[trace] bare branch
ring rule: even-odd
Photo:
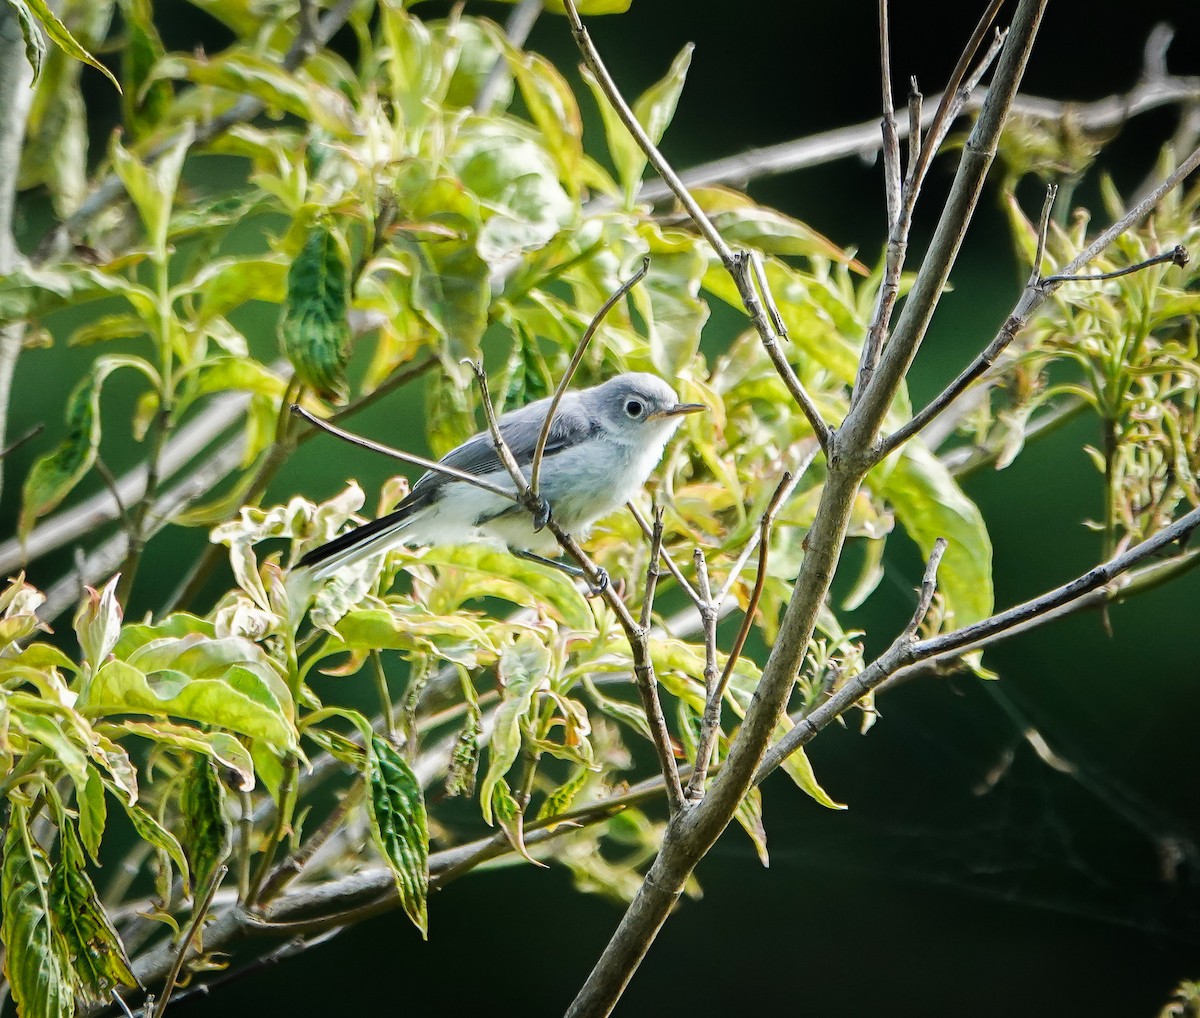
[[[105,489],[71,508],[46,517],[26,538],[24,545],[15,537],[0,544],[0,574],[8,574],[30,561],[75,541],[85,534],[119,517],[120,510],[111,492]],[[167,445],[162,458],[161,471],[163,478],[172,476],[224,432],[244,419],[248,398],[244,393],[219,397],[201,414],[181,428]],[[145,496],[147,469],[144,464],[126,473],[117,481],[116,490],[127,505]]]
[[[955,178],[929,247],[891,337],[884,348],[877,367],[861,390],[856,388],[857,405],[853,406],[842,431],[852,447],[866,448],[874,439],[874,431],[886,412],[925,335],[976,208],[985,176],[995,156],[997,142],[1026,65],[1045,6],[1045,0],[1019,4],[987,100],[965,145]],[[991,19],[985,14],[968,49],[977,44]],[[965,51],[955,75],[965,76],[968,63]],[[931,149],[926,144],[922,157],[926,164],[931,157]],[[919,166],[915,177],[921,181],[924,169]],[[935,136],[938,121],[929,132]]]
[[[17,266],[21,256],[13,232],[13,220],[22,146],[32,98],[32,69],[27,58],[23,35],[14,6],[6,3],[0,11],[0,276],[9,275]],[[0,447],[5,447],[13,376],[23,345],[25,328],[22,322],[0,324]],[[3,484],[4,464],[0,457],[0,490]]]
[[[935,541],[925,570],[916,608],[912,617],[902,634],[902,638],[909,639],[914,637],[929,611],[936,592],[936,579],[939,566],[948,546],[946,539],[939,536]]]
[[[881,133],[884,168],[884,186],[887,215],[887,226],[889,234],[894,230],[899,214],[901,199],[900,151],[891,81],[891,69],[888,12],[889,0],[878,0],[879,41],[882,103]]]
[[[869,157],[882,147],[878,120],[873,120],[816,134],[697,165],[678,174],[682,185],[691,188],[715,184],[743,185],[757,180],[823,165],[840,159]],[[1040,122],[1058,121],[1068,115],[1081,131],[1103,135],[1133,119],[1166,106],[1193,107],[1200,99],[1200,77],[1170,76],[1160,80],[1143,79],[1129,92],[1083,103],[1019,94],[1013,99],[1012,113]],[[664,180],[645,181],[638,195],[644,201],[658,203],[674,195]],[[935,93],[920,105],[919,126],[930,128],[945,93]],[[910,122],[897,124],[898,138],[910,142],[910,171],[914,144],[918,158],[923,147]],[[985,89],[962,104],[959,115],[979,112],[989,95]],[[603,210],[610,201],[594,200],[588,209]]]
[[[5,447],[0,452],[0,460],[7,458],[8,456],[41,434],[44,430],[44,424],[40,422],[31,427],[19,437],[13,440]]]
[[[681,569],[666,549],[662,547],[660,551],[661,558],[676,581],[693,602],[699,602],[701,596],[683,574]],[[627,502],[626,507],[637,522],[643,534],[649,541],[652,537],[652,528],[638,507],[632,502]]]

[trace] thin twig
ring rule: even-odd
[[[44,431],[44,423],[39,422],[31,427],[19,437],[11,442],[2,450],[0,450],[0,460],[6,459],[9,455],[39,435]]]
[[[767,577],[770,531],[777,511],[789,487],[791,476],[785,471],[760,521],[759,555],[755,583],[739,630],[719,679],[707,694],[693,772],[686,790],[687,799],[694,802],[703,798],[705,784],[720,725],[721,701],[753,625]]]
[[[914,435],[921,432],[963,394],[968,387],[991,367],[1043,304],[1056,283],[1055,279],[1064,280],[1071,277],[1081,267],[1100,253],[1119,236],[1139,222],[1170,192],[1200,166],[1200,148],[1198,148],[1144,199],[1106,230],[1066,267],[1066,272],[1058,277],[1040,278],[1040,265],[1033,266],[1034,277],[1026,286],[1019,301],[991,343],[941,392],[911,419],[879,443],[877,457],[882,459]],[[1178,248],[1150,262],[1175,261],[1181,257],[1186,261],[1188,252]],[[1144,263],[1134,268],[1145,268]]]
[[[1041,279],[1042,264],[1045,256],[1053,209],[1059,187],[1055,184],[1049,184],[1047,190],[1039,221],[1036,252],[1031,270],[1031,285]]]
[[[923,96],[919,89],[917,76],[911,76],[910,81],[910,87],[908,99],[908,109],[909,113],[908,126],[908,160],[904,186],[906,190],[911,188],[921,153],[921,127],[923,107]]]
[[[576,348],[569,364],[558,384],[552,397],[534,449],[528,484],[534,499],[540,498],[540,472],[545,451],[554,419],[561,401],[581,361],[586,350],[599,326],[612,308],[647,274],[650,264],[649,256],[643,258],[641,266],[634,275],[610,295],[593,317]]]
[[[227,866],[221,865],[215,869],[202,899],[195,903],[194,912],[163,987],[162,993],[156,1002],[153,1012],[154,1018],[160,1018],[166,1009],[188,953],[200,930],[216,892],[227,871]]]
[[[515,501],[529,510],[537,518],[541,509],[541,502],[533,492],[530,483],[524,476],[516,459],[502,433],[490,393],[486,373],[481,362],[468,360],[479,387],[487,425],[498,457],[511,477],[516,490]]]
[[[715,598],[714,603],[718,609],[724,604],[757,546],[762,534],[761,527],[756,527],[740,552]],[[787,500],[806,474],[816,456],[817,448],[814,443],[807,446],[801,446],[799,459],[795,466],[784,474],[790,474],[779,504]]]
[[[491,483],[477,476],[420,456],[401,451],[354,434],[322,420],[297,404],[292,404],[291,411],[316,427],[349,443],[469,484],[511,501],[520,502],[520,496],[513,491]]]
[[[888,336],[893,312],[898,299],[901,276],[906,258],[915,208],[933,158],[940,149],[953,122],[985,71],[998,54],[1002,36],[998,36],[973,74],[964,81],[954,84],[942,94],[929,134],[923,142],[918,130],[911,134],[910,160],[904,185],[895,213],[890,196],[888,202],[888,237],[885,252],[884,271],[874,312],[866,333],[851,399],[852,410],[869,388]],[[920,123],[921,97],[913,78],[910,99],[910,126]],[[970,62],[965,52],[959,66]]]
[[[898,219],[901,199],[900,151],[891,81],[891,65],[888,14],[889,0],[878,0],[878,15],[882,113],[881,127],[882,141],[881,146],[884,165],[884,185],[888,232],[892,232]]]
[[[676,581],[693,602],[699,603],[701,596],[696,589],[687,579],[664,545],[661,549],[661,558]],[[650,524],[637,506],[632,502],[627,502],[626,507],[637,523],[643,534],[649,541],[652,537],[652,529]]]
[[[654,599],[660,574],[659,562],[663,539],[663,507],[655,507],[650,543],[650,555],[647,562],[646,577],[640,621],[642,632],[648,632],[651,625]]]
[[[634,138],[652,166],[667,185],[717,255],[737,286],[744,306],[778,370],[781,361],[786,365],[786,358],[773,346],[778,334],[771,327],[755,289],[752,274],[753,258],[731,249],[645,131],[614,82],[581,20],[574,0],[563,0],[570,28],[584,60],[619,119]],[[824,448],[832,433],[789,365],[781,375],[820,439]]]
[[[1190,259],[1188,251],[1180,245],[1176,245],[1173,249],[1126,267],[1108,272],[1092,274],[1063,274],[1043,278],[1040,282],[1043,287],[1055,286],[1066,282],[1089,281],[1106,281],[1141,271],[1155,265],[1169,263],[1179,267],[1187,265]]]
[[[304,868],[333,835],[341,830],[350,811],[362,798],[365,788],[364,780],[360,779],[340,797],[337,805],[318,828],[305,839],[304,843],[279,864],[263,882],[262,889],[256,899],[261,903],[268,903],[274,900]]]
[[[902,639],[912,639],[927,616],[935,596],[937,572],[949,544],[945,538],[939,537],[934,542],[923,577],[916,608],[910,621],[902,633]]]
[[[761,254],[755,248],[739,254],[734,268],[730,270],[742,293],[742,298],[760,336],[761,341],[778,374],[813,429],[821,448],[828,452],[833,433],[780,347],[778,339],[791,342],[786,326],[775,302],[767,280]]]

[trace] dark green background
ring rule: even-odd
[[[987,657],[1004,682],[987,686],[969,678],[920,682],[884,698],[874,731],[828,729],[809,750],[821,782],[849,811],[825,812],[781,779],[765,787],[772,866],[761,870],[740,830],[728,832],[698,871],[706,897],[682,903],[627,992],[618,1013],[861,1015],[1154,1015],[1179,979],[1200,977],[1200,899],[1196,854],[1197,754],[1193,725],[1200,702],[1199,575],[1113,611],[1111,638],[1096,615],[1075,618],[1001,645]],[[371,921],[275,970],[230,985],[208,1002],[176,1004],[181,1014],[346,1013],[549,1015],[562,1011],[621,915],[615,904],[575,893],[565,872],[521,866],[466,877],[432,899],[428,945],[399,914]],[[697,44],[687,88],[664,147],[678,167],[878,116],[874,3],[674,3],[637,0],[626,16],[591,20],[592,32],[626,94],[635,94],[659,76],[685,41]],[[1063,581],[1096,561],[1099,540],[1080,523],[1101,511],[1100,479],[1079,446],[1099,439],[1093,423],[1083,421],[1029,450],[1007,471],[976,474],[966,487],[983,508],[995,546],[997,602],[1003,607]],[[1033,94],[1087,100],[1129,89],[1139,73],[1141,45],[1154,21],[1167,19],[1180,29],[1169,59],[1174,72],[1200,74],[1200,6],[1192,2],[1055,2],[1051,5],[1025,84]],[[911,381],[915,402],[928,396],[990,338],[1017,296],[1020,282],[993,190],[989,192]],[[755,185],[751,193],[798,216],[873,262],[880,251],[883,215],[877,165],[846,161]],[[982,3],[895,3],[892,53],[898,90],[913,72],[928,93],[940,87]],[[326,496],[353,475],[371,490],[390,465],[311,442],[274,486],[271,497]],[[889,543],[889,573],[881,589],[850,622],[869,631],[869,649],[881,649],[909,616],[922,567],[914,549],[901,537]],[[18,370],[19,420],[54,417],[75,370],[57,349],[27,353]],[[1104,161],[1126,191],[1138,185],[1176,121],[1166,110],[1131,123]],[[401,393],[355,423],[364,432],[400,443],[420,426],[422,411],[414,395]],[[203,545],[202,534],[169,534],[157,539],[147,571],[162,577],[162,589],[141,591],[147,608],[174,586],[177,563]],[[162,5],[168,47],[219,46],[222,35],[191,7]],[[576,63],[563,19],[545,16],[529,43],[564,65]],[[1045,767],[1022,739],[1016,717],[1026,717],[1077,770],[1069,776]],[[720,350],[739,325],[717,317],[705,335],[709,350]],[[47,583],[70,563],[67,552],[34,566],[33,582]],[[952,163],[944,158],[934,172],[925,207],[934,209]],[[107,99],[94,79],[97,139],[106,135]],[[986,795],[978,787],[1010,751],[1012,765]],[[1185,856],[1168,880],[1161,859],[1172,844]],[[470,1],[466,10],[503,18],[509,8]],[[105,420],[123,419],[119,389],[106,403]],[[214,171],[190,164],[192,183],[211,186]],[[19,477],[37,448],[17,460],[10,478]],[[11,480],[2,507],[16,512]]]

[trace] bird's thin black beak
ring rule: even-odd
[[[678,416],[700,412],[708,409],[706,405],[702,404],[688,403],[690,404],[677,404],[670,408],[659,411],[653,416],[660,417],[671,417]]]

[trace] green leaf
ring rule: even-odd
[[[48,749],[58,764],[62,766],[77,788],[83,788],[89,779],[86,753],[69,735],[58,718],[23,710],[14,710],[11,716],[12,723],[29,738],[39,743]],[[26,701],[18,699],[21,694],[11,694],[10,701],[14,707]]]
[[[100,429],[98,409],[101,379],[94,371],[84,377],[69,396],[65,416],[68,433],[56,449],[35,461],[24,483],[18,533],[23,539],[29,533],[37,519],[56,508],[87,472],[94,462],[100,438]]]
[[[138,836],[144,841],[156,848],[174,864],[180,874],[185,894],[189,893],[190,883],[190,872],[186,856],[179,842],[172,833],[160,824],[156,818],[145,809],[135,803],[122,803]]]
[[[676,233],[663,234],[656,231],[650,238],[651,265],[646,277],[632,292],[633,301],[646,323],[654,368],[665,378],[676,378],[688,371],[698,350],[702,330],[709,317],[709,307],[698,295],[708,264],[707,258],[687,235]]]
[[[558,181],[555,168],[541,140],[521,124],[511,121],[477,121],[460,131],[453,164],[462,182],[480,202],[484,222],[475,243],[477,253],[494,270],[502,270],[520,260],[525,253],[545,246],[556,234],[574,221],[576,208]]]
[[[303,248],[290,267],[287,278],[287,292],[280,328],[284,351],[302,381],[324,397],[340,400],[346,397],[345,368],[348,357],[350,336],[348,320],[349,276],[346,261],[336,237],[329,227],[319,224],[313,227]]]
[[[93,765],[88,768],[88,778],[82,792],[77,798],[77,808],[79,815],[79,833],[83,844],[92,860],[97,863],[100,844],[107,820],[107,806],[104,791],[104,784],[100,773]]]
[[[443,566],[438,590],[431,596],[431,602],[442,612],[454,612],[470,599],[480,597],[497,597],[518,606],[538,605],[547,608],[567,625],[578,631],[589,632],[595,629],[595,620],[591,608],[572,580],[559,570],[520,559],[504,551],[482,543],[430,547],[421,558],[422,564]]]
[[[25,45],[27,59],[33,71],[31,86],[39,79],[45,51],[45,42],[38,23],[26,0],[7,0],[18,19]]]
[[[411,251],[414,268],[412,304],[449,345],[452,359],[478,356],[491,302],[490,269],[476,248],[476,241],[483,227],[483,214],[478,198],[458,180],[448,175],[425,180],[420,171],[413,169],[400,181],[402,210],[410,220],[441,228],[446,233],[418,243],[399,239],[397,243]]]
[[[894,507],[897,518],[925,556],[929,555],[938,536],[946,538],[948,545],[938,573],[938,589],[953,617],[953,628],[966,626],[989,616],[993,610],[992,547],[985,523],[978,508],[966,495],[941,461],[918,439],[908,443],[890,471],[886,470],[887,464],[868,479],[868,483]]]
[[[369,806],[373,839],[392,870],[402,906],[410,919],[427,939],[428,846],[429,842],[427,817],[420,783],[402,755],[386,740],[373,735],[368,756]]]
[[[74,997],[65,966],[57,950],[52,923],[52,908],[49,892],[49,867],[46,855],[29,833],[27,809],[11,799],[0,882],[0,893],[3,901],[2,934],[5,947],[4,970],[21,1018],[60,1018],[75,1014]]]
[[[591,74],[585,71],[583,76],[593,91],[603,119],[608,146],[625,199],[626,210],[632,210],[647,161],[646,156],[617,114]],[[642,94],[633,104],[633,112],[652,142],[657,146],[674,114],[690,64],[693,45],[688,43],[676,57],[666,75]]]
[[[536,819],[539,821],[565,813],[570,809],[576,797],[586,784],[590,773],[589,768],[581,766],[577,768],[570,778],[548,795],[538,811]]]
[[[155,668],[149,675],[127,661],[109,660],[99,669],[77,706],[88,717],[127,714],[147,714],[159,717],[181,717],[263,740],[278,749],[289,750],[296,746],[296,734],[292,722],[292,702],[285,686],[269,666],[253,659],[256,655],[244,653],[241,664],[225,660],[215,644],[253,644],[232,638],[192,647],[196,653],[185,656],[171,647],[172,661],[150,661],[150,665],[170,663],[173,667]],[[201,675],[191,675],[187,669],[196,669]]]
[[[483,819],[490,824],[493,820],[493,793],[499,782],[516,761],[521,745],[521,724],[529,715],[538,693],[550,688],[551,654],[534,633],[522,633],[514,643],[503,649],[498,667],[498,676],[503,686],[503,699],[496,712],[493,732],[489,747],[489,768],[479,791]]]
[[[258,257],[218,259],[201,269],[181,290],[201,294],[201,305],[197,323],[206,323],[225,315],[250,300],[279,303],[285,299],[288,291],[289,265],[278,255]]]
[[[151,71],[157,62],[165,56],[165,48],[154,24],[151,0],[122,0],[121,5],[126,31],[126,41],[121,50],[122,77],[125,84],[122,99],[125,124],[135,137],[141,137],[149,133],[164,120],[168,112],[174,92],[169,82],[161,80],[150,80]]]
[[[255,786],[254,768],[251,753],[237,738],[225,732],[209,731],[165,721],[144,722],[124,721],[117,727],[120,732],[140,736],[173,748],[211,757],[214,762],[227,769],[241,791],[251,791]]]
[[[118,135],[114,135],[109,149],[114,171],[121,180],[140,215],[155,256],[161,261],[167,257],[167,234],[173,205],[183,164],[194,137],[194,128],[190,121],[171,141],[170,145],[153,164],[145,162],[122,145]]]
[[[735,813],[735,818],[751,839],[759,859],[764,868],[769,866],[766,831],[763,822],[763,806],[761,789],[753,786],[740,802]]]
[[[694,45],[690,43],[684,46],[674,59],[670,68],[665,76],[645,91],[633,104],[633,111],[653,143],[657,146],[674,116],[690,65]]]
[[[210,757],[197,753],[192,767],[186,774],[180,796],[180,807],[183,818],[184,844],[189,862],[197,887],[207,888],[214,874],[229,855],[232,847],[232,825],[227,815],[225,805],[225,788]]]
[[[507,54],[510,66],[530,114],[537,127],[543,143],[556,164],[559,178],[574,196],[578,194],[580,169],[584,160],[582,140],[582,120],[577,102],[567,82],[551,62],[538,54],[509,50]]]
[[[445,781],[445,794],[449,797],[465,796],[470,797],[474,795],[476,783],[480,749],[479,740],[483,730],[482,722],[478,706],[472,704],[467,717],[456,739]]]
[[[433,652],[446,659],[467,667],[476,667],[482,659],[495,658],[492,642],[478,623],[460,615],[436,615],[418,605],[394,602],[387,609],[373,608],[350,611],[333,627],[348,649],[359,651],[394,650]]]
[[[579,14],[583,16],[592,16],[609,14],[624,13],[630,8],[632,0],[577,0],[575,5]],[[566,9],[563,0],[546,0],[545,7],[547,11],[557,14],[565,14]],[[507,3],[517,3],[521,0],[501,0]]]
[[[109,79],[117,90],[121,92],[120,84],[107,68],[89,53],[76,39],[50,8],[45,0],[9,0],[21,20],[23,32],[25,32],[27,19],[21,13],[22,7],[26,8],[41,24],[52,41],[69,56],[93,67]],[[30,45],[28,32],[26,34],[27,54]],[[34,64],[36,73],[40,61]]]
[[[126,951],[99,898],[85,865],[82,846],[70,820],[60,826],[61,856],[51,873],[49,892],[56,933],[62,954],[68,961],[77,996],[89,1005],[111,1004],[111,991],[119,986],[138,986]]]

